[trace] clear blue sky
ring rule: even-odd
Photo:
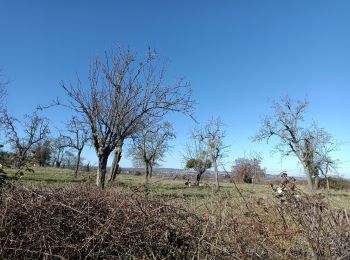
[[[64,93],[58,84],[61,80],[74,82],[76,73],[83,79],[87,77],[88,65],[93,57],[118,44],[131,47],[141,55],[148,45],[154,47],[165,59],[169,60],[168,80],[184,75],[192,84],[197,105],[196,116],[201,123],[213,116],[220,116],[226,125],[227,142],[231,147],[227,157],[228,167],[235,158],[259,151],[264,157],[263,165],[269,172],[283,170],[299,171],[300,167],[294,159],[282,159],[278,154],[270,155],[271,145],[251,143],[249,139],[256,131],[264,115],[269,113],[271,101],[287,94],[294,98],[304,98],[306,94],[310,102],[307,118],[326,128],[335,138],[343,143],[335,156],[345,163],[340,164],[339,173],[350,175],[350,154],[350,123],[349,119],[350,79],[350,1],[169,1],[165,0],[153,1],[29,1],[1,0],[0,5],[0,66],[3,70],[3,74],[13,80],[8,91],[8,105],[10,112],[17,116],[30,112],[39,104],[45,104]],[[173,115],[169,118],[174,122],[177,138],[172,152],[162,165],[166,167],[182,167],[181,152],[186,142],[188,133],[195,125],[190,119],[179,115]],[[67,111],[57,109],[45,112],[54,126],[60,128],[68,115]],[[92,162],[96,161],[93,151],[86,151],[85,156]],[[121,166],[130,166],[130,162],[124,158]]]

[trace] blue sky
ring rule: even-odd
[[[301,99],[307,96],[310,102],[307,120],[315,120],[320,126],[325,128],[342,144],[335,155],[341,162],[338,172],[350,178],[350,124],[349,120],[350,76],[350,1],[140,1],[16,1],[2,0],[0,11],[0,66],[3,70],[3,74],[12,80],[8,90],[8,106],[11,113],[18,117],[33,110],[39,104],[45,104],[63,94],[59,84],[61,80],[74,82],[77,74],[85,81],[87,75],[89,63],[94,57],[119,44],[130,47],[141,54],[150,46],[156,49],[169,64],[167,78],[171,81],[184,75],[192,84],[197,105],[196,114],[198,121],[205,122],[210,118],[219,116],[226,125],[227,136],[226,141],[230,146],[227,158],[228,168],[234,159],[257,151],[264,157],[263,164],[269,172],[284,170],[298,172],[301,168],[294,159],[283,159],[277,154],[271,155],[272,144],[250,142],[249,138],[255,134],[264,115],[270,113],[271,101],[287,94],[296,99]],[[166,167],[182,167],[181,151],[186,143],[188,133],[196,125],[190,119],[180,115],[170,115],[168,119],[173,122],[177,135],[173,150],[162,165]],[[54,127],[60,128],[69,115],[68,111],[61,109],[54,109],[45,112]],[[96,161],[94,152],[86,150],[85,155],[92,163]],[[121,166],[131,166],[130,161],[123,157]]]

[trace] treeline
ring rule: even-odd
[[[49,164],[59,167],[70,164],[75,160],[75,170],[77,175],[81,158],[81,153],[87,143],[95,149],[98,162],[96,185],[103,189],[107,178],[107,160],[112,157],[112,165],[108,181],[114,181],[119,171],[122,156],[127,155],[133,160],[134,164],[145,168],[145,183],[151,177],[153,168],[160,162],[171,147],[170,142],[175,136],[171,123],[166,121],[166,115],[170,113],[180,113],[194,120],[195,104],[190,83],[182,78],[172,83],[166,78],[166,68],[155,51],[149,48],[143,56],[138,55],[130,49],[124,49],[120,47],[105,53],[104,58],[96,57],[91,64],[87,81],[81,81],[78,76],[75,84],[62,82],[61,86],[66,94],[63,101],[57,100],[47,106],[39,106],[39,110],[26,116],[21,121],[11,116],[1,103],[1,124],[6,137],[5,143],[9,145],[14,158],[11,163],[20,169],[25,167],[31,158],[36,158],[41,165]],[[337,150],[338,146],[332,135],[314,122],[308,124],[304,119],[308,104],[307,100],[293,100],[287,96],[279,100],[273,101],[272,114],[266,116],[253,140],[257,142],[273,139],[277,142],[274,150],[285,156],[295,156],[305,171],[310,193],[314,193],[321,177],[328,179],[328,174],[336,169],[338,162],[333,156],[333,152]],[[199,185],[202,174],[209,168],[214,168],[215,190],[219,189],[218,169],[222,164],[223,158],[228,155],[228,145],[225,140],[226,134],[220,117],[213,118],[203,125],[199,125],[190,135],[188,144],[185,148],[185,167],[193,169],[197,172],[195,184]],[[53,139],[49,139],[50,131],[47,119],[39,115],[40,110],[49,109],[56,106],[70,110],[74,115],[65,128],[64,133]],[[254,173],[240,178],[247,182],[254,182],[262,173]],[[75,159],[66,151],[67,146],[74,152]],[[242,173],[242,167],[234,166],[234,171]],[[50,148],[50,152],[45,150],[45,141]],[[254,160],[243,163],[255,164]],[[5,87],[7,82],[0,84]],[[1,90],[0,95],[5,96]]]

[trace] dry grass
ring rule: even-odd
[[[299,192],[286,191],[283,196],[283,203],[278,199],[261,198],[256,196],[246,196],[238,189],[235,197],[227,193],[221,193],[189,205],[184,198],[173,199],[116,189],[101,191],[92,186],[80,184],[66,188],[54,189],[40,189],[18,186],[3,192],[1,196],[0,214],[1,218],[0,229],[0,254],[3,259],[89,259],[206,259],[301,259],[305,258],[332,259],[350,259],[350,228],[349,215],[346,210],[330,207],[321,197],[309,197]]]

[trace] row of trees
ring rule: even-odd
[[[127,151],[135,163],[145,165],[146,183],[152,174],[153,167],[162,159],[169,148],[169,141],[175,137],[171,124],[163,121],[168,112],[177,112],[192,117],[193,109],[192,91],[189,83],[181,79],[173,83],[167,82],[165,78],[165,68],[161,63],[156,52],[149,49],[144,57],[137,56],[129,49],[116,48],[116,51],[106,52],[102,59],[98,57],[91,64],[87,84],[78,78],[76,84],[61,84],[68,98],[68,103],[58,100],[51,104],[70,108],[75,114],[67,126],[67,132],[51,143],[57,152],[56,157],[56,166],[59,166],[65,146],[76,150],[77,159],[76,172],[78,171],[81,153],[85,145],[90,142],[94,148],[98,159],[97,185],[103,189],[105,185],[108,158],[113,154],[112,164],[109,181],[115,181],[125,142],[129,139],[131,144]],[[275,148],[284,156],[295,155],[305,170],[311,194],[316,187],[320,175],[327,176],[328,172],[336,166],[336,161],[332,159],[331,154],[336,148],[332,136],[314,123],[310,126],[303,125],[305,111],[308,103],[304,101],[294,102],[288,97],[273,103],[273,116],[267,116],[254,140],[261,141],[275,137],[280,141]],[[202,175],[206,169],[214,167],[216,189],[219,190],[218,171],[219,163],[225,154],[227,147],[224,142],[225,134],[220,118],[211,120],[202,127],[194,130],[191,134],[191,142],[187,145],[186,167],[197,170],[196,184],[199,184]],[[24,134],[20,135],[16,125],[19,121],[8,114],[6,109],[1,107],[2,121],[9,143],[15,152],[17,167],[23,167],[30,151],[38,144],[45,142],[50,132],[47,119],[41,117],[36,113],[26,117],[21,127]]]
[[[324,177],[328,183],[328,176],[330,172],[336,170],[338,162],[332,157],[332,153],[337,150],[338,146],[333,137],[325,129],[321,128],[314,122],[310,125],[305,124],[304,117],[308,104],[307,100],[293,101],[287,96],[278,101],[273,102],[273,111],[271,116],[266,116],[258,132],[253,139],[256,143],[265,140],[268,142],[271,138],[275,138],[277,143],[273,150],[280,152],[284,158],[293,155],[298,159],[304,170],[308,183],[309,191],[312,195],[317,188],[320,177]],[[217,170],[218,160],[222,158],[226,147],[223,142],[225,134],[222,130],[222,123],[218,120],[214,121],[212,120],[206,126],[201,129],[193,131],[191,138],[192,142],[187,146],[186,167],[194,169],[197,173],[196,184],[198,185],[202,175],[206,170],[214,166],[214,171],[217,189],[218,187]],[[233,179],[251,183],[265,175],[266,171],[260,167],[260,159],[256,158],[249,159],[245,158],[238,158],[232,168]]]
[[[63,161],[66,166],[71,166],[74,162],[75,174],[78,172],[81,160],[81,153],[84,147],[89,141],[89,136],[87,132],[82,126],[75,116],[67,123],[65,132],[57,137],[52,137],[50,133],[49,120],[41,116],[36,110],[34,113],[25,115],[23,119],[20,120],[10,115],[5,104],[6,88],[9,82],[2,80],[1,70],[0,73],[0,129],[4,137],[2,148],[6,142],[6,146],[11,151],[1,151],[1,163],[9,166],[13,166],[17,168],[19,173],[29,169],[28,166],[35,164],[42,166],[53,165],[59,168]]]
[[[29,115],[25,115],[22,121],[10,116],[5,106],[1,111],[1,129],[5,136],[5,141],[11,152],[2,152],[2,163],[16,167],[20,173],[29,166],[36,164],[43,166],[53,165],[61,168],[62,162],[69,167],[74,163],[75,173],[77,175],[81,162],[81,152],[89,140],[88,133],[80,125],[74,116],[67,124],[67,128],[66,133],[55,137],[50,136],[49,120],[35,112]]]

